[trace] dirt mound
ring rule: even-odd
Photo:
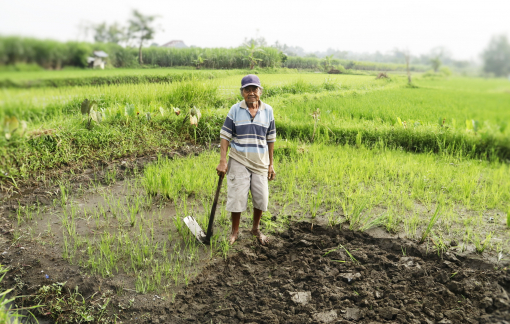
[[[377,75],[376,79],[389,79],[389,77],[386,72],[381,72]]]
[[[471,264],[469,260],[462,260],[447,252],[441,259],[432,251],[426,251],[426,245],[417,245],[406,240],[384,239],[375,239],[365,234],[316,226],[312,229],[309,223],[299,223],[274,239],[271,247],[263,247],[255,243],[237,247],[241,251],[223,262],[210,266],[181,293],[177,295],[170,316],[173,321],[205,323],[380,323],[510,323],[510,276],[506,270],[494,270],[494,266],[480,262]]]

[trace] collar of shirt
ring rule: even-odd
[[[259,110],[261,111],[266,109],[265,103],[263,103],[263,102],[259,100]],[[245,109],[249,109],[245,101],[246,100],[241,101],[240,106],[240,107]]]

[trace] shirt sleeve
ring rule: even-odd
[[[235,123],[232,114],[231,115],[232,109],[228,114],[222,127],[220,133],[220,138],[226,140],[230,142],[235,133]]]
[[[269,143],[275,142],[276,140],[276,131],[274,118],[272,114],[271,115],[271,119],[270,124],[267,130],[266,138],[266,142]]]

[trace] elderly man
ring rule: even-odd
[[[272,107],[259,100],[263,89],[259,79],[256,75],[246,75],[241,81],[241,94],[245,100],[232,106],[227,116],[220,133],[221,140],[221,152],[220,163],[216,169],[219,176],[227,175],[227,185],[228,189],[226,210],[231,212],[232,224],[232,230],[230,240],[231,245],[237,240],[241,213],[247,209],[248,191],[251,191],[253,204],[253,224],[251,233],[256,236],[259,242],[264,245],[268,243],[268,239],[259,229],[260,220],[263,212],[267,210],[268,202],[268,180],[272,180],[276,177],[273,165],[273,152],[276,135],[275,125]],[[227,153],[230,142],[230,149],[229,158],[227,164]]]

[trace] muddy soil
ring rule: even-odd
[[[89,298],[100,293],[111,299],[108,308],[108,318],[126,323],[444,323],[510,323],[510,275],[506,268],[446,252],[442,257],[427,249],[426,244],[420,245],[404,239],[376,238],[365,233],[354,232],[344,229],[321,226],[304,222],[291,225],[289,230],[271,237],[271,244],[267,247],[259,245],[245,228],[233,248],[234,252],[225,260],[218,258],[212,260],[188,286],[181,289],[174,299],[153,294],[138,294],[124,286],[117,278],[103,278],[89,275],[82,269],[69,263],[61,258],[58,248],[21,246],[5,242],[3,248],[9,244],[10,248],[2,256],[2,263],[12,266],[3,283],[3,287],[16,287],[22,295],[34,294],[43,285],[49,285],[59,282],[67,282],[66,287],[72,290],[77,286],[83,297]]]
[[[277,237],[273,237],[271,246],[264,247],[252,241],[238,247],[240,251],[226,260],[210,266],[177,296],[170,312],[171,322],[180,323],[403,323],[510,323],[510,275],[505,268],[496,270],[494,265],[462,258],[448,252],[441,258],[427,249],[425,244],[421,245],[402,239],[376,239],[366,234],[318,226],[311,227],[311,223],[298,223]],[[157,319],[152,323],[167,323]]]

